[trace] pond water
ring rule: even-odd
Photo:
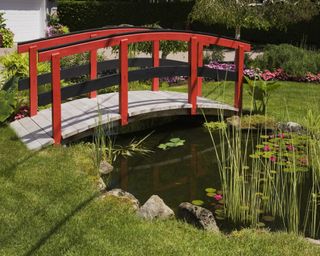
[[[246,216],[239,214],[244,218],[220,216],[224,206],[224,200],[218,201],[211,196],[207,196],[206,188],[214,188],[216,193],[223,195],[217,159],[211,139],[208,132],[199,120],[187,121],[178,118],[176,121],[151,129],[119,136],[116,139],[116,144],[128,145],[133,138],[142,138],[152,131],[152,135],[144,142],[144,147],[154,151],[146,156],[138,155],[131,157],[119,157],[114,164],[115,169],[109,181],[109,188],[121,188],[133,194],[142,204],[153,194],[159,195],[167,205],[177,212],[178,206],[181,202],[191,202],[195,200],[202,200],[205,207],[211,210],[218,217],[217,222],[221,229],[227,232],[235,229],[253,225],[244,219],[252,217],[248,209]],[[295,213],[300,217],[296,220],[291,216],[293,211],[282,209],[280,213],[272,209],[272,202],[270,198],[270,205],[266,204],[258,215],[259,220],[255,222],[256,227],[267,227],[273,230],[288,230],[288,221],[298,221],[299,231],[310,235],[310,225],[302,226],[310,212],[306,214],[308,207],[306,198],[310,191],[310,174],[306,171],[297,175],[303,176],[300,181],[296,199],[292,199],[291,190],[286,189],[290,184],[290,178],[287,184],[280,184],[279,190],[289,194],[283,197],[277,196],[275,200],[285,200],[278,205],[290,205],[295,203],[298,209]],[[183,146],[175,147],[165,150],[158,148],[159,145],[167,142],[174,137],[185,141]],[[254,190],[251,194],[258,194],[265,191]],[[215,140],[219,141],[218,134],[214,134]],[[249,208],[247,200],[243,208]],[[319,228],[317,223],[317,237],[319,237]],[[319,208],[316,215],[319,216]]]

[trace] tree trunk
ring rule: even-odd
[[[240,40],[241,34],[241,27],[240,26],[236,26],[235,29],[235,38],[236,40]]]

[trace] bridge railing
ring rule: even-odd
[[[63,45],[69,43],[75,43],[75,42],[92,38],[106,36],[113,34],[128,32],[133,31],[142,31],[148,29],[144,27],[105,27],[101,28],[75,32],[66,34],[58,36],[48,38],[44,38],[18,43],[18,53],[29,53],[29,80],[27,84],[24,80],[24,84],[29,86],[29,98],[30,116],[33,116],[37,114],[38,104],[38,86],[37,71],[38,55],[38,51],[50,47],[59,47],[59,45]],[[90,54],[90,57],[93,61],[96,57],[96,54],[93,50]],[[89,97],[95,97],[96,93],[94,91],[90,93]],[[92,73],[94,73],[94,67],[92,67]]]
[[[246,43],[216,36],[211,34],[183,31],[161,30],[153,30],[151,31],[138,31],[97,37],[39,50],[39,61],[51,61],[51,77],[52,91],[39,96],[39,103],[44,104],[52,103],[52,113],[53,135],[56,144],[61,143],[61,101],[68,98],[118,84],[120,85],[119,94],[119,106],[121,118],[121,124],[125,126],[128,122],[128,82],[143,79],[153,79],[152,90],[156,91],[159,90],[159,77],[178,75],[189,76],[188,89],[188,102],[192,105],[191,114],[196,114],[197,96],[201,95],[202,87],[202,77],[209,76],[210,78],[215,71],[203,66],[203,47],[209,45],[216,45],[236,49],[236,62],[237,72],[235,73],[236,77],[232,80],[236,80],[234,106],[241,110],[244,51],[250,51],[250,45]],[[80,84],[61,88],[61,78],[66,75],[67,71],[61,71],[61,67],[60,62],[63,57],[84,52],[94,53],[90,59],[90,77],[91,81],[87,81]],[[187,65],[182,64],[171,66],[161,66],[161,61],[159,57],[160,40],[169,40],[184,41],[189,43],[189,56]],[[149,41],[153,42],[152,61],[151,60],[152,68],[140,70],[136,70],[128,72],[130,61],[128,58],[128,45],[131,43],[142,42]],[[113,75],[97,78],[98,65],[96,55],[98,49],[113,46],[119,46],[119,59],[117,63],[120,73]],[[19,85],[25,89],[29,86],[26,84]],[[31,88],[31,78],[29,87]],[[39,80],[36,76],[35,80]]]

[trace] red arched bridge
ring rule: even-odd
[[[229,115],[242,110],[242,87],[244,60],[244,53],[250,50],[250,44],[206,33],[186,31],[150,29],[138,27],[107,27],[98,29],[77,32],[55,37],[42,39],[20,43],[18,47],[18,53],[29,53],[29,78],[19,80],[19,90],[29,90],[30,117],[25,118],[12,122],[11,126],[28,148],[36,150],[51,144],[60,144],[63,140],[91,129],[101,124],[114,123],[125,125],[137,118],[146,118],[152,116],[189,114],[193,115],[200,114],[204,111],[213,114],[218,114],[222,110]],[[201,97],[203,77],[219,80],[235,80],[235,88],[234,107]],[[235,64],[236,62],[236,72],[216,70],[203,66],[203,48],[210,45],[216,45],[236,50]],[[188,62],[177,61],[159,58],[160,42],[165,40],[189,42]],[[183,93],[159,91],[159,77],[188,76],[188,93]],[[128,44],[147,41],[152,43],[152,58],[128,58]],[[61,69],[61,59],[68,56],[85,52],[89,52],[89,64]],[[98,50],[105,47],[119,46],[119,59],[98,62],[97,57]],[[152,91],[128,91],[128,82],[152,79]],[[37,75],[37,62],[51,62],[51,73]],[[63,87],[61,80],[85,76],[90,77],[86,81]],[[98,90],[105,89],[119,84],[117,92],[96,95]],[[45,92],[41,87],[47,84],[51,84],[51,90]],[[38,106],[45,106],[51,104],[48,108],[38,111]],[[107,75],[108,70],[118,70]],[[79,97],[87,94],[89,97]],[[131,71],[128,67],[135,67]]]

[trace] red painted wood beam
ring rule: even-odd
[[[37,46],[33,46],[29,48],[29,77],[30,81],[29,98],[29,102],[30,112],[29,114],[31,117],[36,115],[38,110],[38,95],[37,66]]]
[[[119,55],[120,61],[120,85],[119,100],[119,104],[121,119],[121,125],[123,126],[128,124],[128,40],[124,39],[120,41],[120,51]]]
[[[42,49],[56,46],[75,42],[92,38],[92,35],[95,35],[95,37],[100,37],[107,36],[113,34],[130,32],[137,31],[141,31],[148,30],[147,28],[127,27],[120,28],[116,27],[114,28],[108,28],[95,30],[71,33],[56,37],[44,38],[37,40],[33,40],[29,42],[23,42],[18,44],[18,53],[23,53],[28,52],[30,47],[36,46],[38,49]]]
[[[60,83],[61,79],[60,70],[60,57],[59,53],[56,53],[52,55],[51,63],[52,81],[52,124],[54,144],[60,144],[61,142],[62,137],[61,120],[61,90]]]
[[[159,57],[160,45],[160,41],[156,40],[154,41],[153,42],[153,55],[152,53],[153,61],[153,67],[159,67]],[[158,91],[159,89],[159,78],[153,78],[152,81],[152,90],[154,91]]]
[[[197,59],[198,63],[198,67],[203,67],[203,47],[204,47],[202,43],[200,41],[198,44],[198,50],[197,55],[198,53]],[[198,89],[198,93],[197,94],[198,96],[202,96],[202,85],[203,79],[202,77],[198,77],[197,85]]]
[[[239,46],[243,46],[244,51],[250,51],[251,47],[250,44],[244,43],[242,42],[224,38],[220,38],[213,36],[193,33],[183,32],[157,31],[146,33],[137,32],[132,34],[126,35],[116,35],[111,38],[105,38],[101,39],[97,38],[97,40],[88,42],[81,43],[77,45],[73,45],[62,47],[61,48],[48,50],[39,54],[39,61],[45,61],[50,60],[50,57],[53,53],[58,52],[60,53],[62,57],[101,48],[109,47],[119,45],[121,40],[127,39],[129,44],[130,43],[148,41],[160,40],[165,40],[182,41],[189,42],[192,36],[197,37],[198,41],[206,45],[216,45],[225,47],[229,48],[238,49]]]
[[[198,86],[197,88],[198,77],[197,72],[198,74],[198,63],[197,59],[198,55],[197,53],[198,47],[198,42],[197,37],[193,36],[190,41],[189,44],[189,57],[188,57],[190,68],[190,76],[188,82],[188,102],[193,105],[192,106],[191,111],[191,115],[195,115],[197,111],[197,104]]]
[[[236,65],[237,79],[235,83],[235,90],[234,107],[237,108],[238,108],[239,112],[237,113],[241,113],[242,109],[242,104],[243,84],[243,80],[244,60],[244,49],[242,46],[238,46],[240,47],[236,50],[235,61]]]
[[[97,50],[91,50],[90,53],[90,79],[93,80],[97,78]],[[89,97],[92,98],[96,98],[97,94],[97,92],[95,91],[93,91],[89,93]]]

